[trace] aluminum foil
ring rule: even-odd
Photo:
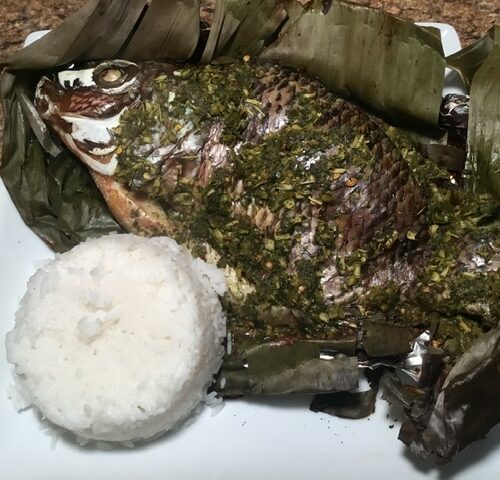
[[[400,361],[373,361],[375,360],[362,361],[357,364],[360,369],[370,368],[368,369],[375,369],[381,366],[385,366],[394,368],[410,381],[406,382],[417,384],[421,377],[424,358],[427,352],[429,342],[431,337],[430,333],[427,329],[419,335],[411,344],[411,352]]]

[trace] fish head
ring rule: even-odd
[[[113,175],[117,162],[115,151],[117,147],[114,140],[113,131],[119,124],[120,118],[125,111],[140,100],[142,79],[143,74],[141,68],[135,63],[123,60],[109,60],[77,69],[67,69],[56,72],[51,79],[45,75],[38,83],[35,95],[35,105],[39,113],[72,152],[93,170],[104,175]]]

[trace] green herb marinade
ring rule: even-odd
[[[229,267],[248,287],[243,296],[234,290],[226,296],[225,303],[233,334],[240,337],[239,344],[283,338],[326,339],[352,334],[353,320],[371,317],[380,313],[393,323],[414,326],[430,325],[443,318],[451,319],[437,330],[444,343],[466,331],[470,339],[483,330],[470,325],[467,317],[477,302],[472,298],[480,285],[485,303],[499,285],[494,276],[457,271],[457,260],[461,246],[454,239],[470,235],[477,230],[479,206],[469,204],[464,194],[440,188],[438,184],[448,178],[448,173],[424,159],[402,132],[379,121],[376,129],[365,130],[351,126],[348,118],[337,129],[327,126],[337,98],[313,81],[298,89],[287,113],[287,125],[255,141],[245,137],[249,123],[266,115],[256,86],[268,73],[268,66],[242,62],[229,65],[186,66],[169,75],[161,75],[151,81],[152,98],[125,113],[115,134],[118,144],[119,160],[116,178],[129,187],[159,201],[179,227],[176,240],[188,245],[194,254],[206,258],[210,251],[216,251],[218,267]],[[426,223],[420,230],[409,228],[402,232],[390,218],[381,224],[361,247],[352,249],[348,255],[333,255],[341,240],[337,222],[326,213],[336,199],[332,185],[340,183],[349,188],[371,180],[375,160],[371,146],[382,140],[389,139],[410,167],[410,175],[425,192],[427,203],[422,212]],[[152,143],[152,132],[156,130],[159,144],[174,146],[188,134],[206,139],[217,121],[224,126],[219,141],[230,149],[230,161],[226,167],[215,169],[207,185],[179,174],[169,187],[162,178],[162,162],[155,164],[133,152]],[[378,258],[404,243],[408,244],[403,253],[410,259],[412,250],[423,255],[416,278],[411,289],[405,284],[366,288],[367,276]],[[340,302],[326,300],[321,285],[322,276],[332,263],[342,281],[339,288],[348,299]],[[458,339],[453,351],[462,352],[469,341]],[[314,234],[308,241],[309,249],[299,247],[311,230]],[[186,154],[182,153],[184,162],[195,161]],[[493,254],[486,248],[484,262]],[[482,312],[483,317],[491,318],[491,312]],[[289,81],[298,82],[293,73]]]

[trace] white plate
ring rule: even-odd
[[[440,29],[444,55],[447,56],[451,55],[461,49],[460,39],[455,29],[450,25],[442,23],[424,22],[417,22],[418,25],[423,26],[435,27]],[[447,68],[445,70],[445,84],[443,90],[443,96],[450,93],[465,93],[464,85],[459,75],[451,69]]]
[[[0,480],[30,479],[70,480],[85,479],[201,479],[205,480],[285,478],[290,479],[356,479],[369,478],[417,480],[444,479],[469,480],[498,478],[500,470],[500,428],[493,430],[486,440],[478,442],[456,458],[452,464],[440,469],[430,468],[423,462],[412,458],[397,437],[400,421],[385,417],[389,411],[386,402],[378,401],[376,413],[368,419],[353,421],[313,413],[308,410],[310,397],[270,399],[244,399],[225,402],[225,408],[214,418],[206,408],[194,423],[141,448],[104,451],[82,448],[62,438],[58,441],[55,449],[51,448],[51,440],[32,410],[17,414],[7,395],[7,387],[12,383],[11,370],[5,359],[4,334],[13,327],[15,311],[24,292],[27,280],[39,261],[52,257],[52,253],[22,222],[4,187],[0,181],[0,465]],[[459,48],[458,37],[450,26],[442,28],[446,54]]]

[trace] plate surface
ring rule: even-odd
[[[216,416],[206,407],[192,424],[142,447],[107,451],[79,447],[76,443],[60,437],[54,445],[50,432],[31,410],[18,414],[7,396],[8,387],[12,384],[12,367],[6,363],[4,336],[13,326],[15,313],[29,277],[40,262],[54,255],[23,223],[0,181],[0,419],[0,479],[17,480],[139,479],[150,480],[163,478],[204,480],[285,478],[291,479],[360,479],[369,478],[417,480],[444,479],[469,480],[498,478],[500,470],[500,427],[495,428],[484,441],[477,442],[455,459],[452,464],[441,468],[429,468],[425,463],[413,458],[396,436],[401,422],[384,401],[379,400],[376,411],[368,420],[346,420],[310,412],[308,408],[310,397],[241,399],[226,402],[223,410]],[[440,24],[428,24],[441,29],[446,55],[460,48],[457,34],[451,26]]]

